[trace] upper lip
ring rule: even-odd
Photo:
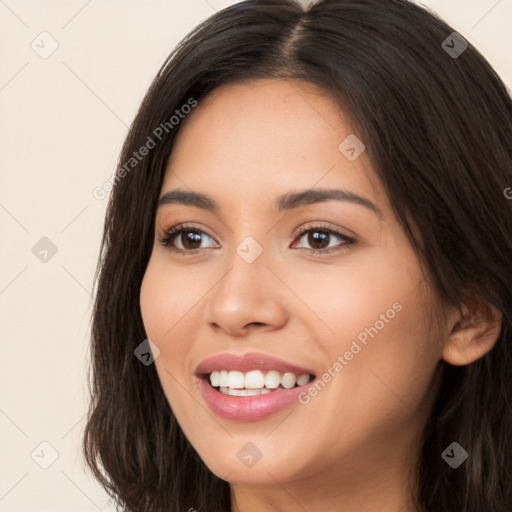
[[[275,370],[284,373],[289,372],[299,375],[304,374],[315,374],[312,370],[271,356],[259,353],[248,353],[240,355],[224,353],[207,358],[196,367],[196,375],[200,376],[211,373],[213,371],[218,371],[222,370],[247,372],[253,370],[266,370],[264,371]]]

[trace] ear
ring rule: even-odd
[[[502,314],[500,310],[480,297],[473,295],[462,308],[462,315],[458,310],[451,322],[452,327],[449,336],[445,341],[442,353],[442,359],[451,364],[457,366],[470,364],[483,356],[493,348],[501,332]]]

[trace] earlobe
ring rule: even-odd
[[[450,333],[445,341],[442,353],[442,359],[455,366],[460,366],[470,364],[486,354],[493,348],[499,337],[502,325],[502,313],[498,308],[481,298],[473,298],[463,310],[454,323]]]

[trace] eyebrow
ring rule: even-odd
[[[277,211],[290,210],[317,203],[331,200],[349,202],[365,207],[374,213],[380,218],[384,218],[382,211],[371,201],[352,192],[340,189],[309,189],[296,192],[287,193],[277,197],[275,204]],[[161,197],[158,203],[158,208],[166,205],[175,204],[180,204],[192,206],[213,212],[218,212],[220,208],[217,202],[209,195],[202,193],[181,190],[176,189],[167,192]]]

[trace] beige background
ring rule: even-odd
[[[44,1],[0,0],[0,145],[2,184],[0,191],[0,222],[2,238],[0,282],[1,333],[0,410],[1,461],[0,466],[0,512],[44,512],[113,510],[106,495],[88,473],[84,473],[79,449],[86,405],[85,382],[92,284],[107,199],[97,200],[92,195],[93,188],[103,183],[115,170],[116,160],[126,131],[149,84],[165,57],[184,35],[208,15],[236,1],[223,0],[153,1],[92,0]],[[509,86],[512,82],[512,0],[426,0],[422,3],[431,7],[481,50]],[[46,236],[58,251],[45,253],[45,241],[33,254],[33,247]],[[39,55],[51,50],[58,43],[57,50],[45,60]],[[51,463],[54,449],[59,457],[45,470],[39,466]]]

